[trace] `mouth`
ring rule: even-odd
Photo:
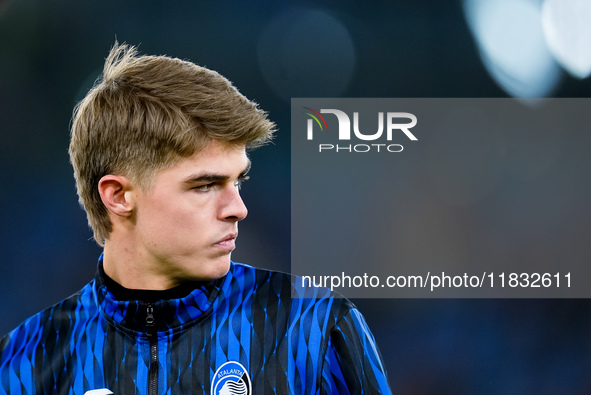
[[[232,233],[225,236],[214,244],[214,246],[226,251],[230,252],[235,249],[235,240],[238,234],[236,233]]]

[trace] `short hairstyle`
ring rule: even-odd
[[[165,56],[138,56],[136,47],[115,43],[105,62],[103,73],[85,97],[74,109],[69,150],[70,160],[73,165],[79,199],[86,212],[96,241],[102,246],[112,230],[107,208],[102,202],[98,189],[98,183],[103,176],[110,174],[125,175],[144,190],[150,190],[155,173],[199,152],[210,140],[218,140],[233,145],[243,145],[249,149],[263,145],[271,139],[275,126],[257,104],[247,99],[225,78],[216,72],[187,61]]]

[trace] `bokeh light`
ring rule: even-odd
[[[548,96],[558,85],[561,74],[560,68],[550,52],[546,44],[541,21],[541,9],[540,4],[532,0],[499,0],[495,1],[481,0],[464,0],[464,10],[468,24],[475,40],[485,67],[500,87],[513,97],[531,98]]]
[[[591,2],[587,0],[545,0],[542,9],[542,21],[543,31],[550,50],[558,62],[572,75],[578,78],[585,78],[591,74]]]
[[[292,97],[334,97],[342,94],[351,80],[355,66],[355,47],[346,26],[332,14],[320,10],[301,8],[292,8],[282,12],[273,18],[264,30],[260,39],[258,50],[259,65],[265,80],[274,92],[287,101]]]

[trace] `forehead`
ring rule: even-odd
[[[187,173],[206,173],[233,176],[239,175],[244,169],[249,167],[250,162],[246,153],[246,149],[244,145],[232,145],[215,140],[212,140],[201,150],[189,157],[182,159],[172,166],[159,171],[156,178],[161,178],[162,175],[167,176],[171,176],[174,174],[181,176]]]

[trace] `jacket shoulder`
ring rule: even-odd
[[[93,280],[78,292],[30,317],[10,332],[0,339],[0,369],[4,366],[6,361],[24,355],[31,357],[39,346],[47,344],[51,341],[56,344],[58,338],[65,339],[67,334],[80,322],[96,314],[98,309],[94,300],[93,290]]]
[[[263,269],[235,262],[233,270],[234,278],[244,278],[248,284],[258,302],[266,305],[271,303],[285,306],[286,311],[293,321],[303,316],[312,314],[317,318],[325,319],[329,328],[355,308],[354,304],[338,292],[307,282],[300,276],[278,271]]]

